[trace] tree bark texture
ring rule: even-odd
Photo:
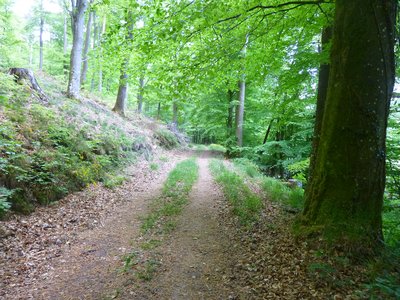
[[[138,104],[138,113],[142,113],[143,99],[144,84],[144,80],[143,76],[139,78],[139,87],[137,96]]]
[[[121,68],[120,82],[119,84],[118,93],[115,105],[113,109],[113,111],[118,113],[119,115],[124,116],[125,116],[126,101],[127,100],[128,90],[128,84],[127,79],[128,81],[128,76],[125,70],[126,70],[126,66],[127,62],[124,62],[123,66]]]
[[[306,194],[306,201],[301,221],[307,231],[321,233],[329,239],[338,241],[349,250],[360,251],[372,249],[382,240],[381,215],[385,182],[385,143],[388,112],[394,84],[395,69],[394,52],[394,29],[397,4],[396,0],[337,0],[336,5],[328,89],[320,132],[320,138],[314,166]]]
[[[228,108],[227,127],[227,136],[228,138],[232,136],[233,134],[233,124],[234,110],[234,106],[235,108],[233,101],[234,101],[233,96],[234,98],[234,94],[232,90],[228,90],[227,96],[228,104]]]
[[[64,16],[63,37],[63,60],[64,58],[63,65],[64,75],[67,76],[68,72],[68,57],[67,59],[68,37],[67,33],[68,21],[67,16]]]
[[[309,177],[313,176],[312,175],[312,170],[314,169],[315,161],[316,154],[318,150],[323,117],[328,89],[330,63],[321,63],[319,68],[318,87],[315,122],[313,138],[313,142],[312,151],[310,159],[310,170]],[[327,50],[326,48],[329,42],[331,41],[333,32],[333,28],[331,26],[323,28],[321,35],[321,51],[323,52]]]
[[[127,56],[124,60],[123,64],[121,66],[121,73],[119,82],[119,86],[118,93],[115,105],[113,109],[113,110],[122,116],[125,116],[125,111],[128,93],[128,75],[129,59]],[[131,13],[129,11],[128,15],[128,19],[130,23],[128,26],[128,33],[126,37],[126,41],[130,42],[133,38],[133,21]]]
[[[29,86],[32,90],[36,92],[39,99],[43,101],[47,101],[48,99],[46,95],[39,85],[36,79],[32,70],[23,68],[10,68],[8,73],[14,76],[16,82],[21,83],[23,83],[24,80],[28,81]]]
[[[246,85],[245,80],[245,71],[244,71],[241,79],[239,82],[239,102],[237,111],[236,122],[236,131],[237,145],[240,147],[244,146],[243,145],[243,134],[244,114],[245,92]],[[242,50],[242,58],[245,58],[249,39],[249,35],[247,33],[245,43]]]
[[[72,0],[71,22],[73,38],[73,43],[71,51],[69,79],[67,93],[68,97],[75,98],[80,98],[80,80],[82,60],[83,39],[84,33],[83,31],[84,27],[84,20],[85,12],[87,8],[88,4],[88,0],[76,0],[76,2]]]
[[[98,81],[99,79],[98,88],[98,92],[101,93],[102,93],[103,87],[103,69],[102,62],[103,54],[103,49],[101,45],[101,41],[102,37],[105,32],[106,28],[106,16],[104,16],[103,19],[101,30],[99,30],[98,44],[100,48],[99,53],[100,53],[99,58],[99,66]]]
[[[40,20],[39,45],[39,70],[43,70],[43,41],[44,23],[44,19],[43,15],[41,15]],[[43,8],[41,4],[41,14],[43,14]]]
[[[83,64],[81,74],[80,83],[81,87],[85,83],[87,75],[88,67],[88,55],[90,46],[91,32],[93,16],[94,12],[92,10],[89,14],[88,20],[86,28],[86,32],[85,43],[83,53]]]
[[[93,31],[92,46],[92,50],[94,50],[97,48],[98,40],[98,32],[99,28],[98,28],[96,12],[94,10],[93,12]],[[97,75],[97,71],[93,70],[92,75],[90,87],[90,91],[93,92],[95,88],[95,78]],[[95,60],[98,61],[98,58]]]
[[[239,83],[239,102],[237,112],[237,125],[236,129],[237,145],[240,147],[244,146],[243,145],[243,130],[244,116],[244,112],[245,92],[246,84],[244,79],[242,79]]]

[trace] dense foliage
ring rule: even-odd
[[[0,191],[1,198],[0,211],[9,208],[10,204],[14,210],[26,213],[31,211],[35,203],[47,204],[60,198],[70,192],[81,188],[96,181],[102,181],[107,182],[110,174],[119,166],[135,158],[136,144],[141,142],[140,138],[135,138],[113,124],[112,116],[103,115],[100,107],[94,108],[87,103],[75,103],[65,100],[59,93],[55,102],[46,106],[28,93],[23,86],[17,86],[9,75],[1,75],[1,90],[8,91],[0,96],[2,110],[0,115],[3,120],[0,129],[0,181],[3,186]]]
[[[193,142],[200,144],[218,144],[217,148],[226,150],[226,156],[248,159],[235,162],[250,175],[259,170],[277,179],[265,179],[263,186],[274,198],[285,198],[285,204],[301,209],[303,192],[299,189],[292,193],[280,181],[295,177],[306,188],[310,172],[309,167],[316,111],[318,72],[320,64],[329,62],[330,43],[322,52],[320,38],[322,28],[332,23],[335,1],[295,1],[255,0],[243,1],[135,0],[108,1],[82,1],[90,5],[85,15],[87,50],[84,61],[88,63],[87,79],[81,82],[82,93],[89,91],[102,97],[111,107],[121,85],[129,85],[127,108],[170,124],[175,133],[182,131],[187,133]],[[3,74],[0,79],[0,215],[11,207],[28,212],[31,202],[47,203],[89,183],[106,178],[106,174],[131,158],[135,145],[142,142],[142,137],[133,137],[108,122],[97,122],[92,109],[88,117],[81,113],[81,102],[50,103],[50,107],[44,106],[23,87],[15,85],[11,78]],[[73,10],[68,1],[59,1],[58,12],[37,1],[28,16],[22,20],[12,11],[13,0],[0,0],[0,69],[5,73],[10,67],[21,66],[38,69],[40,45],[38,32],[43,21],[45,34],[43,72],[66,81],[72,39],[70,14]],[[399,149],[400,133],[398,103],[397,98],[392,104],[387,133],[387,180],[383,213],[383,231],[388,246],[398,250],[400,226],[400,176]],[[230,188],[226,192],[242,218],[247,219],[262,207],[248,190],[249,203],[238,203],[240,196],[233,188],[241,185],[240,180],[221,165],[215,165],[214,169],[221,173],[217,180]],[[171,149],[177,145],[179,135],[160,128],[153,135],[164,148]],[[243,128],[243,146],[238,146],[238,127]],[[244,107],[238,101],[244,85],[246,89]],[[48,87],[47,91],[66,90],[66,86]],[[239,109],[244,109],[243,127],[239,118]],[[88,126],[76,127],[85,122]],[[84,122],[74,122],[79,118]]]

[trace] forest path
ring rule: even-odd
[[[122,272],[124,256],[143,249],[145,239],[140,231],[141,218],[149,213],[152,201],[160,195],[163,184],[175,164],[193,154],[189,152],[164,157],[163,163],[157,172],[151,171],[148,165],[136,164],[129,170],[134,177],[114,191],[95,186],[66,198],[54,206],[40,208],[30,216],[17,216],[12,220],[0,224],[15,234],[0,239],[0,299],[123,299],[157,300],[170,299],[198,300],[202,299],[360,299],[351,297],[364,282],[361,267],[343,264],[343,274],[336,272],[332,278],[311,274],[308,267],[317,260],[314,251],[310,251],[305,243],[298,243],[290,232],[294,215],[283,211],[279,205],[266,201],[258,222],[248,229],[239,226],[220,188],[213,180],[208,169],[210,155],[205,153],[198,155],[199,177],[191,191],[188,204],[177,218],[175,230],[162,236],[156,249],[158,265],[147,281],[139,277],[134,266],[130,272]]]
[[[130,251],[132,239],[139,235],[141,222],[140,217],[145,214],[151,201],[160,195],[162,187],[169,173],[178,161],[185,159],[189,153],[166,153],[162,160],[153,162],[159,164],[159,171],[152,170],[149,163],[145,161],[130,166],[126,171],[130,179],[115,190],[106,189],[100,185],[94,185],[82,191],[69,196],[52,206],[39,208],[29,216],[14,216],[12,220],[1,222],[0,225],[14,234],[6,238],[0,238],[0,299],[102,299],[120,279],[122,263],[121,258]]]
[[[162,259],[161,271],[156,274],[151,280],[130,288],[125,288],[117,299],[229,299],[229,293],[223,280],[226,276],[223,275],[229,261],[229,257],[226,253],[229,242],[226,235],[219,225],[219,208],[224,200],[220,187],[215,184],[208,168],[209,159],[208,160],[206,152],[197,159],[199,167],[199,177],[190,194],[189,203],[179,217],[176,228],[172,234],[160,248],[160,252]]]

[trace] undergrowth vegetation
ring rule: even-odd
[[[303,208],[304,200],[304,190],[297,186],[297,182],[295,180],[290,187],[288,183],[286,184],[280,180],[270,177],[264,176],[260,171],[258,166],[253,162],[248,159],[244,158],[238,158],[233,160],[235,167],[245,175],[258,181],[262,189],[270,201],[277,202],[290,207],[299,211]]]
[[[400,299],[400,201],[391,199],[390,201],[385,198],[385,202],[382,217],[385,247],[381,256],[370,262],[370,274],[372,281],[367,286],[369,290],[371,299]]]
[[[16,85],[10,76],[0,74],[0,88],[3,92],[0,96],[0,116],[2,125],[0,129],[0,186],[4,186],[0,192],[0,215],[10,208],[21,213],[29,213],[36,204],[46,204],[59,199],[68,193],[82,188],[91,183],[98,181],[105,181],[107,186],[116,186],[121,180],[112,179],[113,172],[125,163],[134,161],[136,154],[136,146],[137,138],[130,135],[108,121],[112,116],[108,116],[105,111],[94,107],[82,107],[82,103],[66,99],[59,95],[57,101],[50,99],[52,103],[42,103],[33,96],[27,93],[24,86]]]
[[[299,210],[299,211],[303,208],[304,200],[304,190],[298,187],[291,188],[285,185],[277,179],[269,177],[262,177],[262,188],[267,195],[271,201],[279,202],[283,204]]]
[[[156,131],[154,135],[160,145],[166,149],[170,150],[171,149],[176,148],[179,146],[179,142],[175,134],[169,130],[165,129],[160,129]]]
[[[210,164],[210,169],[217,182],[221,185],[224,193],[228,200],[232,204],[233,213],[238,216],[239,220],[242,225],[249,226],[258,220],[260,212],[263,206],[261,199],[254,193],[253,193],[245,183],[242,177],[226,168],[221,160],[212,160]]]
[[[399,209],[400,205],[399,201],[386,199],[382,215],[383,223],[383,230],[385,242],[385,248],[382,255],[375,258],[368,263],[368,272],[371,282],[365,285],[366,290],[362,293],[361,298],[380,299],[400,299],[400,218]],[[261,187],[267,198],[271,201],[280,203],[295,210],[296,212],[300,212],[304,204],[304,189],[294,186],[288,186],[278,179],[262,175],[257,164],[246,158],[237,158],[233,160],[235,168],[242,174],[249,177],[252,182],[257,182]],[[326,281],[334,281],[337,270],[346,267],[341,265],[335,256],[332,265],[325,263],[322,264],[318,263],[311,264],[308,271],[319,278],[322,277]],[[309,159],[295,163],[288,167],[296,179],[303,184],[306,184],[306,170],[308,167]]]
[[[226,150],[227,149],[223,146],[218,144],[202,145],[204,144],[190,144],[189,147],[193,149],[195,151],[199,153],[206,151],[208,151],[212,152],[217,155],[220,154],[221,156],[225,154]]]

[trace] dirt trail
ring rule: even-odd
[[[0,276],[0,299],[101,299],[110,292],[117,283],[121,275],[120,269],[122,265],[121,257],[131,249],[130,241],[139,235],[140,218],[147,210],[149,202],[159,195],[163,184],[170,170],[175,166],[176,162],[183,159],[188,155],[179,153],[168,156],[169,163],[160,162],[160,168],[157,172],[150,169],[147,163],[133,165],[127,171],[131,179],[115,191],[105,189],[99,186],[71,195],[71,201],[62,201],[54,207],[44,207],[29,216],[16,216],[16,220],[2,223],[6,228],[15,230],[16,234],[0,241],[0,273],[7,276]],[[49,237],[45,237],[46,231],[55,230]],[[67,242],[51,243],[52,239]],[[36,226],[37,224],[46,225],[45,229]],[[77,203],[85,203],[82,205],[73,207]],[[49,220],[53,220],[51,224],[45,223]],[[21,270],[14,268],[22,265]]]
[[[177,219],[175,231],[159,237],[161,244],[153,250],[160,265],[147,281],[142,281],[135,272],[120,272],[123,256],[140,248],[145,238],[140,234],[141,216],[146,215],[149,205],[161,192],[161,188],[175,162],[194,154],[189,152],[169,158],[156,176],[144,166],[135,165],[131,171],[136,173],[134,179],[126,183],[118,191],[111,191],[100,188],[88,189],[55,207],[44,208],[28,217],[20,217],[3,224],[9,230],[14,230],[15,234],[0,240],[0,299],[118,299],[127,300],[134,299],[147,300],[178,299],[187,300],[208,299],[212,300],[225,299],[359,299],[351,297],[364,282],[362,267],[353,267],[350,271],[346,264],[334,266],[344,269],[330,279],[340,283],[335,285],[317,272],[313,274],[309,272],[309,265],[316,262],[315,251],[308,249],[306,243],[299,243],[290,232],[294,216],[282,210],[279,205],[267,201],[258,221],[252,228],[244,229],[239,226],[219,186],[214,182],[208,169],[209,158],[213,157],[214,153],[203,153],[198,157],[199,177],[190,194],[189,203]],[[76,220],[75,215],[80,206],[84,212],[80,216],[82,220]],[[120,204],[108,206],[104,204],[113,201]],[[108,218],[98,211],[109,212]],[[351,280],[355,280],[351,285],[343,284]],[[97,206],[98,213],[91,214]],[[95,204],[100,197],[100,204]]]
[[[224,198],[219,188],[213,181],[208,168],[208,159],[201,156],[198,160],[199,168],[199,178],[190,195],[190,203],[184,210],[179,218],[177,227],[170,238],[166,241],[161,250],[163,259],[162,270],[149,282],[134,290],[125,290],[120,299],[229,299],[229,292],[223,285],[223,271],[227,265],[226,246],[228,245],[227,236],[221,229],[218,223],[218,214],[220,203]]]
[[[164,182],[173,165],[171,165],[162,173],[146,186],[141,186],[142,190],[132,190],[127,186],[131,199],[127,204],[121,207],[105,220],[102,226],[92,230],[82,232],[77,241],[69,250],[65,252],[61,259],[57,260],[50,275],[50,280],[41,285],[37,291],[33,293],[34,299],[101,299],[108,297],[121,276],[121,257],[129,251],[131,238],[139,234],[141,222],[140,217],[146,212],[149,202],[159,195]]]
[[[93,228],[82,227],[81,232],[77,232],[71,242],[61,247],[55,256],[47,262],[47,268],[40,268],[24,283],[7,287],[1,299],[208,299],[228,299],[230,295],[224,283],[229,257],[227,249],[229,243],[228,236],[219,225],[219,214],[224,198],[219,186],[215,184],[208,169],[209,157],[214,156],[207,153],[201,154],[197,161],[199,165],[199,179],[192,189],[188,205],[178,218],[176,229],[170,234],[165,236],[158,250],[162,258],[161,265],[151,281],[143,282],[137,279],[133,279],[119,271],[122,266],[122,257],[137,247],[136,243],[140,237],[141,216],[146,214],[149,203],[161,193],[161,187],[175,163],[192,154],[187,153],[179,155],[159,170],[158,175],[152,177],[149,181],[138,176],[123,186],[117,196],[107,192],[101,197],[124,197],[123,204],[112,210],[108,216],[98,219],[98,224]],[[55,208],[54,214],[64,207]],[[29,224],[31,215],[24,222]],[[44,215],[52,214],[51,210]]]

